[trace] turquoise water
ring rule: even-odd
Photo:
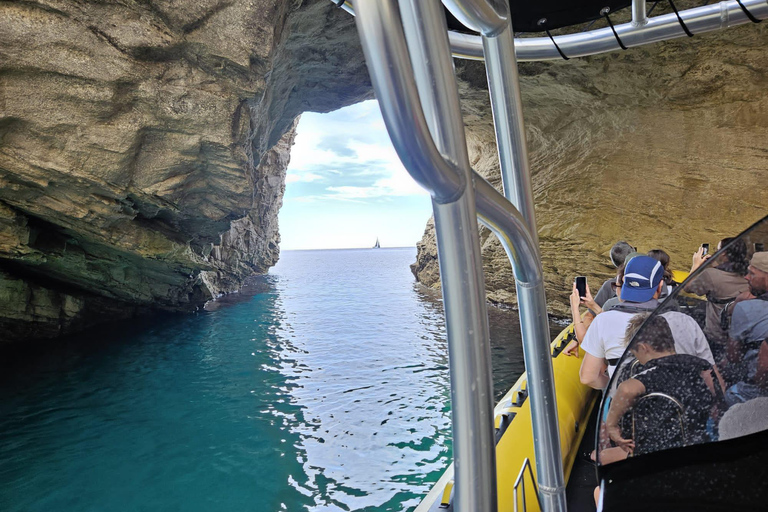
[[[450,461],[450,420],[446,347],[440,298],[416,285],[407,266],[415,260],[415,249],[284,252],[279,264],[266,276],[255,279],[247,289],[210,305],[198,314],[155,319],[150,323],[118,324],[46,347],[22,362],[6,360],[0,380],[0,511],[154,511],[405,510],[413,508]],[[519,328],[513,312],[493,310],[491,316],[495,390],[499,397],[522,371]]]

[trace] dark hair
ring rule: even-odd
[[[613,264],[617,267],[621,266],[624,262],[627,255],[636,250],[631,245],[624,241],[619,241],[611,247],[610,256],[611,260]]]
[[[742,238],[736,238],[728,237],[721,240],[720,243],[721,248],[725,248],[725,255],[731,264],[732,272],[743,276],[747,274],[749,263],[747,256],[747,246]]]
[[[655,352],[675,352],[675,344],[673,335],[666,319],[660,315],[655,315],[646,320],[634,335],[630,348],[634,351],[639,343],[643,343],[649,345]],[[629,328],[633,327],[630,324]]]
[[[653,249],[648,252],[647,255],[648,256],[659,261],[662,265],[664,269],[664,280],[667,285],[672,284],[672,274],[669,269],[670,257],[664,250],[660,249]]]

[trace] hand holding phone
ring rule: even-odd
[[[702,252],[702,256],[706,256],[708,254],[709,250],[709,243],[703,243],[702,245],[701,243]]]

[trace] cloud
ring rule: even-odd
[[[419,187],[404,169],[390,141],[376,101],[368,101],[328,114],[305,113],[300,121],[288,171],[287,183],[323,183],[323,188],[305,186],[296,190],[295,199],[301,198],[303,202],[318,201],[372,201],[387,197],[427,196],[426,191]]]
[[[306,172],[304,173],[290,173],[286,175],[286,183],[307,182],[312,182],[325,179],[322,175],[310,172]]]

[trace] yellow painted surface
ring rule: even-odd
[[[499,512],[510,512],[514,511],[514,484],[527,457],[530,461],[535,476],[536,471],[530,408],[528,398],[519,408],[512,405],[519,392],[527,387],[527,375],[524,373],[495,407],[495,424],[499,426],[501,414],[512,412],[517,413],[497,446],[497,480]],[[561,446],[566,482],[569,476],[579,448],[590,413],[599,395],[597,391],[580,383],[578,373],[584,353],[580,351],[579,358],[560,354],[553,359]],[[427,511],[435,500],[441,499],[448,483],[452,486],[453,470],[452,464],[415,512]],[[534,486],[526,469],[524,481],[526,504],[524,508],[521,487],[517,490],[518,510],[540,511]],[[554,351],[573,330],[571,325],[560,333],[551,346]]]

